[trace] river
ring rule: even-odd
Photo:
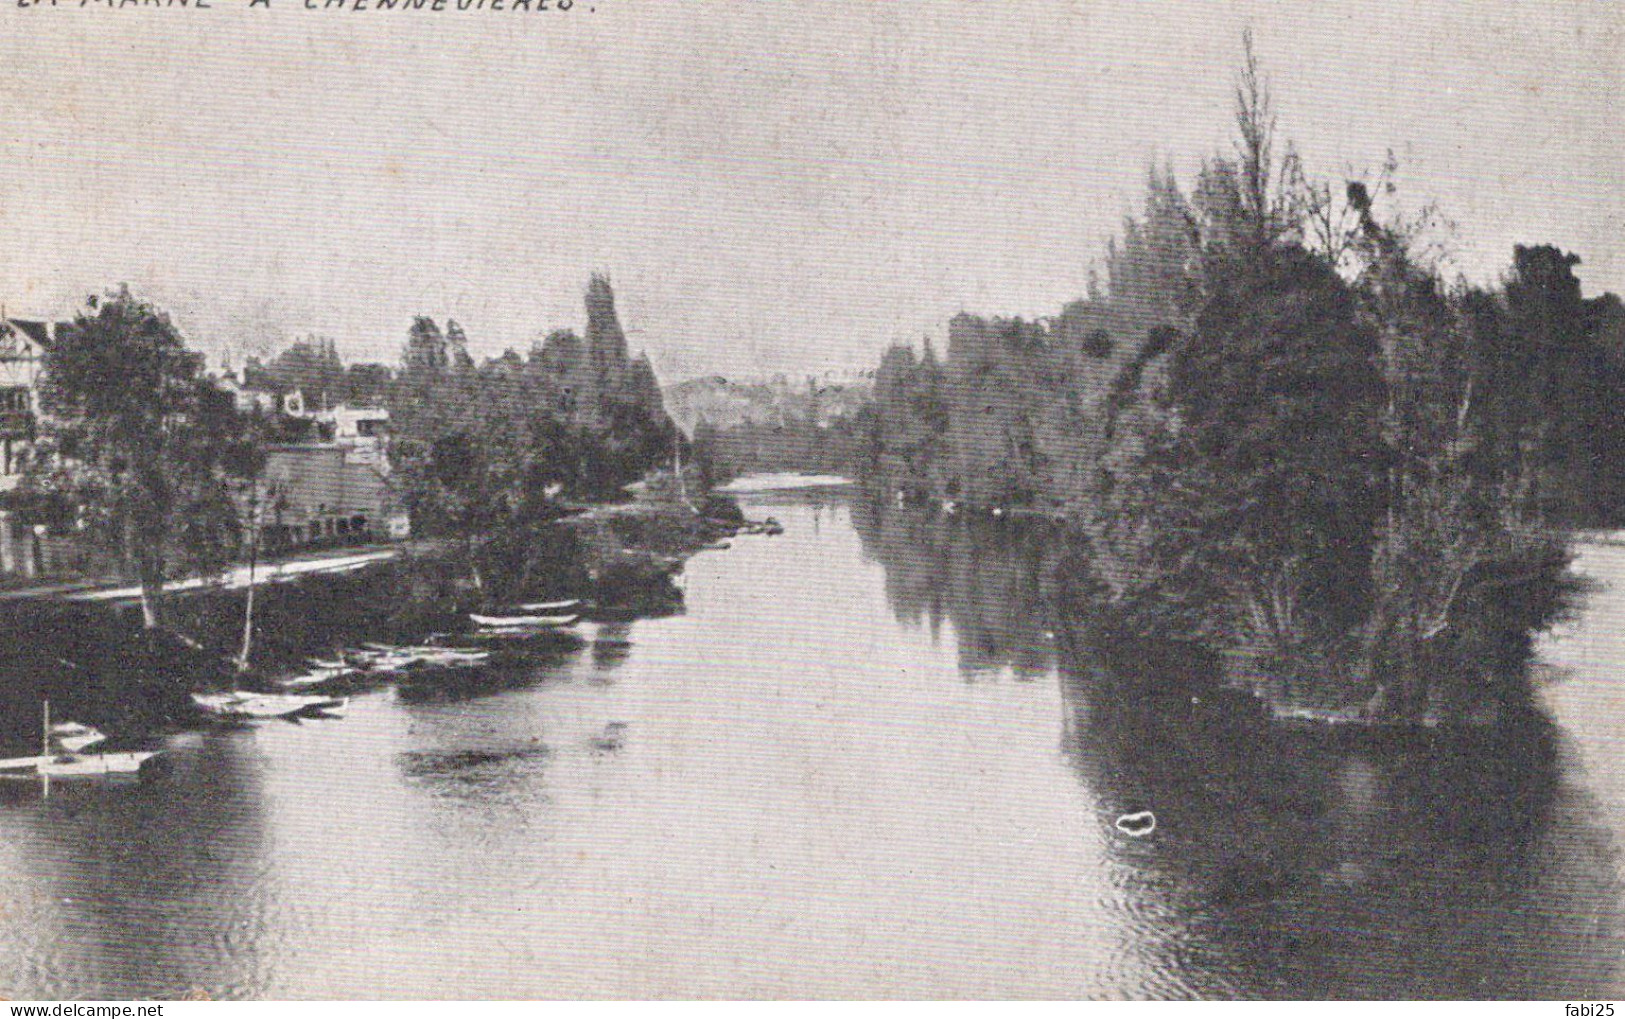
[[[1625,587],[1597,586],[1579,617],[1542,642],[1539,694],[1527,713],[1478,731],[1396,742],[1262,726],[1225,691],[1134,687],[1097,662],[1060,664],[1037,582],[1044,547],[1012,523],[952,524],[910,511],[881,512],[832,491],[745,495],[746,513],[782,520],[783,536],[742,536],[687,563],[684,614],[620,625],[496,690],[414,699],[387,688],[356,698],[345,718],[207,730],[170,737],[167,773],[133,785],[0,789],[0,994],[10,998],[170,997],[347,998],[627,996],[1190,997],[1608,997],[1618,995],[1625,934],[1617,850],[1625,836],[1624,696],[1612,673],[1625,663]],[[1588,545],[1578,564],[1589,576],[1625,582],[1625,549]],[[1130,838],[1113,821],[1138,809],[1156,813],[1155,832]]]

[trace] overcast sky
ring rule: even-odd
[[[885,344],[935,334],[956,310],[1043,316],[1080,294],[1105,242],[1137,198],[1150,160],[1169,160],[1187,180],[1202,156],[1228,144],[1230,93],[1244,26],[1251,24],[1275,88],[1282,125],[1317,172],[1377,164],[1394,148],[1407,202],[1436,201],[1459,225],[1454,239],[1460,271],[1479,280],[1500,274],[1515,242],[1553,242],[1581,254],[1588,291],[1625,290],[1624,7],[1604,2],[1025,3],[689,2],[673,0],[580,0],[570,13],[305,10],[301,0],[270,0],[272,10],[213,0],[214,10],[22,8],[0,5],[0,299],[11,313],[63,311],[74,297],[124,281],[168,305],[199,347],[252,352],[313,331],[335,338],[347,359],[396,359],[413,314],[460,320],[478,356],[518,348],[552,327],[582,327],[581,291],[592,270],[611,274],[633,347],[648,350],[665,382],[696,374],[872,366]]]

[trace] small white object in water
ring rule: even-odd
[[[1120,816],[1115,823],[1118,830],[1132,837],[1142,837],[1148,835],[1154,831],[1156,826],[1156,819],[1153,813],[1148,810]]]

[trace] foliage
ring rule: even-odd
[[[1579,259],[1549,246],[1517,247],[1504,286],[1490,290],[1446,285],[1425,232],[1437,215],[1408,220],[1377,210],[1396,193],[1391,155],[1373,181],[1311,182],[1291,146],[1277,143],[1271,96],[1248,40],[1236,91],[1235,149],[1206,162],[1187,197],[1169,172],[1152,170],[1142,208],[1107,251],[1106,278],[1054,318],[1032,321],[955,317],[944,362],[894,348],[881,360],[865,474],[889,490],[985,508],[1027,504],[1062,514],[1072,551],[1061,570],[1073,604],[1123,629],[1263,650],[1272,660],[1332,662],[1305,675],[1350,677],[1369,694],[1368,710],[1414,718],[1425,709],[1428,673],[1448,661],[1489,661],[1485,648],[1520,648],[1561,609],[1567,557],[1557,525],[1617,522],[1625,494],[1625,465],[1613,455],[1625,441],[1625,305],[1612,295],[1585,299],[1572,269]]]
[[[220,567],[236,553],[241,534],[232,497],[232,482],[254,476],[260,465],[255,437],[228,397],[202,375],[202,356],[188,350],[167,315],[122,288],[101,299],[93,298],[45,352],[42,400],[48,423],[28,482],[34,491],[57,494],[79,508],[79,525],[115,543],[141,584],[145,623],[159,625],[163,584],[175,575]]]
[[[562,500],[612,498],[650,469],[668,463],[680,439],[664,410],[657,381],[646,359],[628,358],[608,281],[596,276],[588,292],[589,330],[586,342],[570,331],[556,331],[523,358],[511,350],[476,367],[466,352],[467,338],[454,322],[443,333],[431,319],[416,318],[409,332],[402,369],[389,388],[395,474],[420,532],[466,537],[474,566],[483,561],[478,546],[488,538],[502,544],[507,533],[526,533],[561,514]]]

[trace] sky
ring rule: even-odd
[[[554,327],[583,328],[582,291],[591,272],[609,273],[632,348],[647,350],[664,382],[705,374],[806,373],[870,368],[888,344],[938,337],[956,311],[1046,316],[1080,295],[1155,161],[1190,179],[1203,158],[1229,146],[1231,96],[1244,28],[1253,28],[1280,118],[1312,173],[1337,177],[1397,157],[1401,201],[1412,208],[1434,202],[1451,221],[1452,272],[1486,283],[1506,270],[1514,243],[1555,243],[1580,255],[1588,293],[1625,288],[1625,7],[1595,0],[1269,3],[958,2],[579,0],[571,11],[307,9],[305,0],[212,0],[210,9],[3,2],[0,15],[0,302],[11,315],[67,313],[85,295],[123,282],[169,309],[193,345],[241,360],[312,333],[332,337],[347,360],[396,360],[413,315],[459,320],[477,357],[525,348]]]

